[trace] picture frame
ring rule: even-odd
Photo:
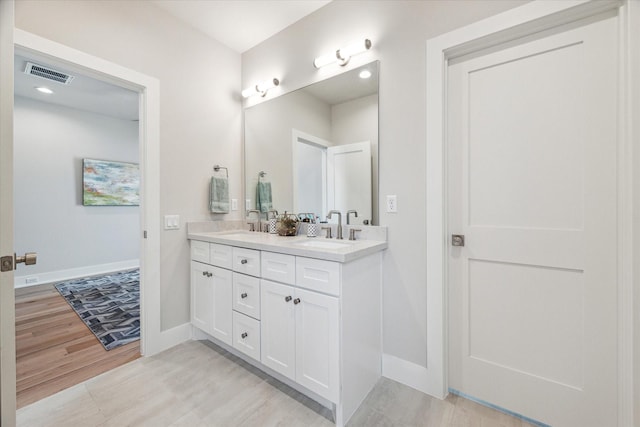
[[[83,160],[83,174],[82,178],[83,184],[83,206],[139,206],[140,202],[139,190],[140,188],[140,181],[139,164],[126,162],[101,160],[85,158]]]

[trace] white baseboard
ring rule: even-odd
[[[146,357],[154,355],[191,339],[192,335],[192,328],[190,323],[186,323],[164,331],[162,331],[155,337],[148,337],[140,352]]]
[[[132,259],[118,262],[88,266],[71,269],[25,275],[26,276],[15,276],[14,281],[15,288],[22,288],[42,284],[56,282],[106,273],[135,268],[140,266],[139,259]]]
[[[445,397],[441,395],[441,391],[437,386],[436,382],[431,379],[427,368],[388,354],[383,354],[382,359],[382,375],[385,377],[401,383],[431,396],[441,399]]]

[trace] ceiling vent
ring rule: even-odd
[[[67,85],[75,78],[72,76],[63,72],[52,69],[48,67],[28,62],[27,61],[25,73],[29,75],[35,76]]]

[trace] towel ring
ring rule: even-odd
[[[221,168],[225,170],[225,174],[228,179],[228,169],[225,167],[218,165],[214,165],[213,169],[215,172],[219,172]]]

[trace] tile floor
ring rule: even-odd
[[[318,404],[225,351],[206,341],[189,341],[152,357],[139,359],[18,410],[18,427],[63,426],[67,427],[148,426],[194,427],[207,426],[301,426],[320,427],[333,425],[331,412]],[[391,380],[382,378],[347,425],[374,427],[380,426],[487,427],[527,427],[532,425],[515,418],[455,396],[440,401]]]

